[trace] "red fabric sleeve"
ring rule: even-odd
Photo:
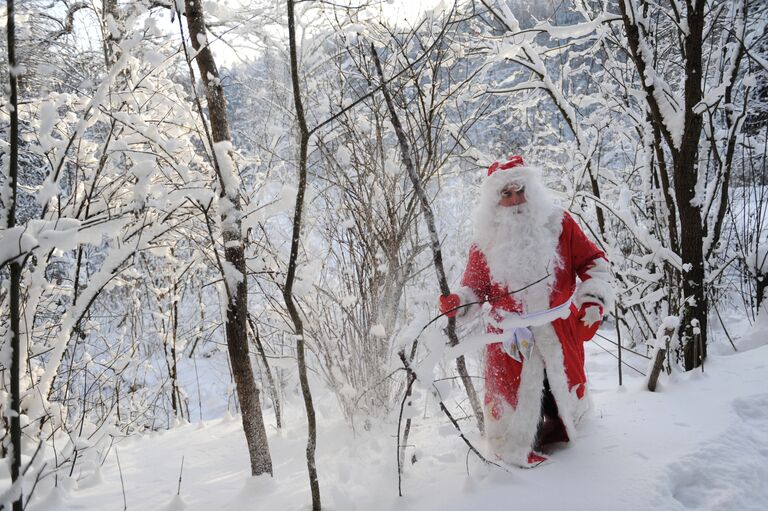
[[[568,230],[570,237],[571,262],[573,270],[583,282],[591,278],[587,273],[592,266],[593,261],[599,258],[607,259],[604,252],[597,247],[586,235],[569,213],[565,211],[564,218],[564,228]]]
[[[483,254],[475,245],[471,246],[466,268],[463,277],[461,281],[461,285],[470,288],[475,294],[478,299],[484,300],[489,295],[490,287],[490,279],[489,270]]]

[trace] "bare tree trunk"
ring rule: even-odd
[[[13,502],[13,511],[21,511],[23,494],[21,467],[20,385],[21,369],[20,311],[21,279],[21,265],[19,257],[10,264],[10,317],[11,339],[11,371],[10,375],[11,397],[10,429],[12,450],[11,469],[12,484],[19,484],[17,497]],[[11,228],[16,225],[16,207],[18,180],[18,106],[15,45],[15,23],[14,0],[7,0],[7,45],[10,97],[10,153],[9,164],[10,202],[7,206],[6,227]]]
[[[670,328],[666,328],[662,336],[656,339],[656,345],[657,349],[652,368],[648,378],[647,385],[648,390],[652,392],[656,390],[658,379],[663,368],[663,363],[666,356],[670,340],[674,334],[674,329]]]
[[[663,367],[663,362],[665,358],[666,354],[666,348],[659,348],[657,352],[655,357],[653,366],[647,383],[647,387],[649,391],[654,392],[656,389],[658,378],[660,374]]]
[[[755,275],[756,297],[756,309],[759,313],[760,308],[765,297],[766,287],[768,287],[768,275],[760,272]]]
[[[371,44],[371,52],[381,84],[380,86],[389,110],[393,126],[399,142],[402,159],[420,202],[421,208],[426,221],[430,237],[434,266],[436,271],[441,292],[444,295],[449,295],[450,291],[442,262],[442,254],[431,207],[411,159],[409,145],[385,82],[378,54],[373,44]],[[457,369],[468,395],[480,432],[484,432],[484,421],[482,409],[476,391],[467,371],[464,356],[459,356],[456,361]],[[446,331],[451,347],[459,343],[456,331],[455,318],[449,318]]]
[[[173,300],[172,319],[172,342],[171,346],[172,380],[172,390],[178,405],[178,416],[182,418],[184,417],[181,395],[181,393],[178,382],[177,348],[178,318],[178,300],[176,296],[177,288],[177,284],[175,281],[173,290],[174,294]]]
[[[686,0],[688,14],[687,18],[688,32],[684,39],[686,76],[685,83],[685,115],[683,136],[679,152],[674,164],[674,181],[677,204],[680,209],[681,233],[681,254],[684,265],[688,265],[689,270],[683,272],[683,293],[685,301],[681,333],[686,371],[701,365],[706,357],[707,323],[707,299],[704,286],[705,275],[703,245],[704,232],[702,221],[700,203],[695,201],[698,172],[698,151],[703,122],[702,115],[693,111],[702,99],[702,51],[704,24],[704,1]],[[693,356],[697,342],[701,344],[699,354]]]
[[[704,23],[704,2],[685,0],[687,30],[681,36],[683,43],[680,49],[685,61],[684,106],[684,118],[682,134],[678,141],[664,123],[664,114],[656,98],[655,84],[645,78],[656,70],[650,69],[641,50],[642,39],[646,36],[644,27],[638,22],[632,3],[625,0],[619,3],[631,55],[642,81],[653,124],[660,131],[672,154],[673,184],[680,223],[680,253],[684,269],[682,276],[683,312],[679,331],[686,371],[698,367],[706,357],[707,313],[708,308],[704,284],[704,257],[703,248],[704,234],[700,203],[694,200],[696,195],[695,189],[698,178],[698,152],[703,122],[702,115],[694,110],[702,98],[702,50]],[[694,347],[698,341],[702,348],[694,357]]]
[[[266,355],[263,344],[261,341],[256,325],[249,315],[248,321],[254,336],[254,341],[260,358],[265,371],[270,389],[271,398],[275,412],[276,422],[276,427],[281,430],[282,426],[282,417],[281,404],[277,386]]]
[[[283,294],[285,303],[294,326],[300,384],[307,414],[308,436],[306,455],[313,511],[320,511],[321,505],[319,484],[315,460],[316,438],[316,420],[311,391],[309,385],[306,366],[303,322],[292,295],[292,290],[295,278],[299,244],[301,233],[303,208],[307,177],[307,163],[308,143],[310,134],[306,122],[299,84],[299,74],[295,27],[294,0],[287,0],[291,76],[294,101],[300,137],[299,144],[299,157],[298,161],[299,179],[293,223],[290,257]]]
[[[118,4],[118,0],[103,0],[102,5],[102,13],[103,17],[102,24],[102,30],[107,29],[102,40],[104,57],[107,68],[116,62],[118,57],[117,52],[119,50],[118,39],[108,27],[110,26],[110,16],[112,22],[116,23],[119,17]]]
[[[231,211],[224,210],[221,215],[225,259],[238,273],[238,279],[232,279],[222,271],[229,301],[225,326],[228,351],[242,414],[242,420],[249,451],[252,475],[272,474],[272,463],[259,400],[259,391],[256,385],[250,361],[247,334],[247,277],[240,217],[241,207],[238,189],[232,185],[233,176],[224,176],[226,172],[233,173],[231,157],[226,145],[231,139],[226,110],[226,102],[217,67],[206,38],[203,12],[200,0],[184,0],[190,40],[196,53],[195,58],[205,89],[210,120],[213,159],[221,187],[221,199],[231,203]]]
[[[605,240],[605,232],[606,230],[604,213],[598,202],[595,202],[595,208],[596,216],[601,237],[602,240]],[[596,171],[590,164],[589,169],[589,176],[592,194],[599,199],[601,198],[599,184],[596,174]]]
[[[177,354],[178,308],[178,304],[176,296],[178,289],[178,282],[174,280],[171,297],[171,316],[170,320],[171,334],[171,341],[169,346],[167,335],[164,338],[164,346],[171,387],[171,401],[175,418],[184,418],[181,396],[178,383]],[[173,249],[170,254],[173,256]]]

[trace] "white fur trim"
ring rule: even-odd
[[[604,258],[600,257],[592,261],[592,264],[586,272],[589,277],[609,281],[612,279],[611,275],[609,262]]]
[[[533,181],[539,181],[539,177],[541,173],[540,169],[533,167],[519,166],[504,170],[497,170],[489,176],[484,179],[481,185],[481,190],[489,189],[498,194],[507,184],[514,183],[526,186]]]
[[[544,361],[534,348],[532,357],[524,362],[521,375],[521,379],[517,395],[518,401],[515,409],[501,397],[502,413],[500,419],[494,419],[492,412],[493,402],[484,406],[484,413],[486,429],[486,437],[490,450],[507,463],[517,465],[526,465],[528,455],[533,449],[534,444],[540,418],[543,387],[544,369]]]
[[[609,313],[613,307],[614,301],[614,292],[609,280],[604,280],[600,278],[593,277],[581,282],[578,286],[574,296],[574,303],[578,309],[585,303],[592,302],[596,302],[602,305],[604,314]]]
[[[551,324],[537,327],[532,327],[535,342],[532,357],[524,361],[517,396],[517,407],[513,408],[502,399],[502,415],[499,420],[494,419],[491,412],[493,403],[484,406],[487,446],[500,458],[507,463],[519,465],[526,464],[528,454],[533,450],[540,420],[543,390],[543,383],[545,367],[550,388],[558,407],[558,412],[570,439],[575,439],[575,428],[583,419],[591,407],[586,387],[583,397],[579,400],[576,387],[569,389],[565,369],[562,346]]]
[[[578,398],[576,385],[573,389],[569,388],[564,362],[564,356],[561,344],[551,324],[533,328],[536,344],[546,364],[546,372],[551,392],[554,397],[558,407],[558,412],[565,426],[569,438],[575,438],[575,427],[579,424],[590,408],[590,402],[586,387],[582,398]]]

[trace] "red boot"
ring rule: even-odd
[[[528,468],[532,468],[537,466],[549,460],[548,458],[542,454],[535,451],[531,451],[528,456],[527,462],[528,464]]]

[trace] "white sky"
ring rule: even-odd
[[[259,51],[253,42],[258,40],[257,34],[271,31],[268,25],[248,26],[248,23],[240,22],[234,30],[230,30],[231,24],[226,28],[222,26],[214,27],[214,31],[218,34],[227,31],[227,44],[214,41],[212,47],[219,66],[230,66],[243,61]],[[452,6],[453,0],[381,0],[378,6],[382,17],[391,24],[405,27],[415,24],[421,14],[428,10]],[[214,13],[221,18],[235,20],[242,17],[243,12],[254,12],[262,2],[250,0],[222,0],[218,1],[203,1],[208,21],[217,21]],[[93,51],[101,51],[101,37],[94,13],[89,10],[82,10],[75,16],[76,30],[80,36],[76,44]],[[166,9],[153,9],[152,14],[158,27],[164,32],[178,38],[178,22],[171,23],[171,11]],[[275,0],[263,10],[278,10],[274,15],[284,20],[286,7],[284,0]],[[272,37],[285,38],[285,27],[276,27],[279,31],[272,30]],[[364,0],[334,0],[340,4],[348,3],[353,5],[360,4]],[[23,26],[28,19],[20,14],[16,22]],[[299,3],[299,13],[307,7],[308,3]],[[143,16],[138,23],[143,23]],[[372,5],[379,0],[373,0]],[[373,7],[370,12],[376,12]],[[184,28],[186,34],[186,24]]]
[[[382,17],[391,24],[406,26],[414,24],[425,11],[438,8],[442,5],[448,7],[453,3],[449,0],[381,0],[379,6]],[[231,65],[244,58],[249,54],[253,54],[258,50],[248,49],[250,45],[245,38],[234,37],[228,43],[233,46],[240,46],[238,42],[243,44],[238,49],[239,58],[229,46],[221,44],[211,44],[220,65]],[[228,6],[232,11],[236,11],[240,5],[246,8],[250,4],[250,0],[226,0],[223,4]],[[363,3],[359,0],[336,0],[340,4],[348,3],[354,5]],[[269,30],[269,27],[254,27],[254,31],[263,30]],[[285,2],[280,2],[281,8],[285,11]],[[206,2],[204,6],[209,7],[210,2]],[[281,31],[285,30],[281,26]]]

